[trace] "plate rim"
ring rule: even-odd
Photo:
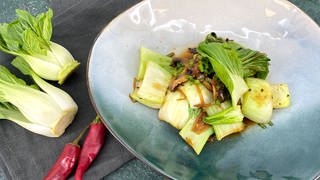
[[[108,120],[105,119],[98,110],[98,108],[94,100],[92,91],[93,92],[91,84],[89,80],[89,73],[91,58],[92,53],[97,41],[103,32],[104,33],[111,26],[117,21],[122,18],[126,14],[133,9],[145,3],[147,3],[152,1],[154,0],[143,0],[141,1],[136,3],[125,10],[119,14],[109,22],[105,24],[105,25],[99,32],[94,39],[94,40],[90,48],[90,50],[88,54],[86,66],[86,84],[89,97],[92,106],[93,106],[94,110],[102,120],[102,122],[106,127],[108,130],[112,135],[114,137],[132,154],[141,161],[149,166],[158,172],[167,177],[172,179],[176,179],[178,177],[174,177],[163,170],[151,162],[142,155],[138,153],[119,136],[112,128],[108,126]],[[311,25],[316,27],[319,28],[319,33],[320,31],[320,24],[318,24],[307,14],[301,9],[297,6],[288,0],[279,0],[284,3],[285,3],[294,8],[299,12],[299,14],[303,15],[304,19],[308,21]],[[320,179],[320,168],[319,171],[310,179],[316,180]],[[271,1],[273,0],[268,0]]]
[[[117,141],[121,143],[128,151],[145,164],[146,164],[155,170],[163,175],[167,176],[167,177],[172,179],[176,179],[176,178],[170,175],[152,163],[150,162],[143,156],[138,153],[123,140],[112,128],[108,126],[108,122],[101,114],[98,110],[98,108],[95,102],[93,97],[92,88],[90,85],[89,76],[89,72],[92,52],[97,41],[103,32],[108,29],[111,25],[117,21],[123,16],[128,13],[131,9],[133,9],[150,0],[143,0],[139,2],[130,7],[121,13],[119,14],[102,28],[95,38],[91,47],[87,58],[86,69],[86,83],[87,89],[89,96],[90,101],[94,109],[94,110],[102,120],[102,122],[106,127],[113,137],[115,137]]]

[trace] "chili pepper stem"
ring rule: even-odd
[[[81,132],[76,139],[75,138],[71,144],[79,146],[79,141],[80,141],[82,137],[85,133],[89,126],[88,126],[84,128]]]
[[[94,123],[100,123],[101,121],[99,116],[95,116],[97,117],[91,122]]]

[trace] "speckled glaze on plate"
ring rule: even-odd
[[[298,8],[284,0],[198,0],[151,0],[141,2],[119,16],[103,29],[92,48],[88,64],[88,84],[92,102],[113,135],[133,153],[139,158],[169,177],[179,179],[315,179],[320,169],[320,97],[319,93],[320,83],[320,28]],[[221,36],[233,39],[251,48],[266,52],[272,59],[268,81],[275,83],[285,82],[289,85],[291,92],[291,106],[286,109],[275,110],[272,119],[274,126],[264,129],[257,126],[252,126],[242,133],[238,135],[226,138],[221,141],[207,144],[199,156],[180,138],[177,131],[169,125],[158,120],[157,111],[136,103],[131,102],[128,95],[132,90],[133,79],[137,74],[139,62],[139,47],[144,46],[164,54],[173,51],[177,51],[199,43],[210,31],[215,31]]]

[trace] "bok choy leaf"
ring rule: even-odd
[[[261,52],[253,50],[246,48],[238,43],[234,41],[228,39],[224,39],[220,37],[219,37],[213,32],[209,34],[208,34],[206,38],[205,42],[210,43],[210,42],[223,43],[221,44],[226,43],[231,49],[235,51],[238,57],[238,58],[241,62],[244,75],[244,78],[251,77],[256,77],[261,79],[265,79],[267,76],[269,72],[269,64],[270,58],[267,57],[267,55]]]
[[[242,121],[244,117],[241,111],[241,109],[239,105],[235,107],[232,106],[220,112],[214,114],[205,118],[204,121],[206,123],[212,125],[229,124],[238,122],[242,122]]]
[[[0,25],[0,50],[13,55],[23,58],[30,66],[35,73],[42,78],[49,80],[57,81],[61,85],[71,73],[79,66],[79,62],[75,60],[68,50],[60,45],[50,41],[52,34],[52,25],[51,21],[53,13],[50,8],[46,13],[41,13],[35,17],[26,11],[22,10],[16,10],[18,18],[10,23],[9,24],[5,23]]]
[[[232,104],[235,108],[240,98],[248,89],[248,88],[243,78],[243,72],[242,65],[238,58],[236,53],[227,46],[227,44],[212,42],[211,43],[201,42],[198,47],[197,51],[199,52],[201,56],[206,57],[209,59],[216,74],[226,87],[231,95]]]
[[[213,127],[216,138],[220,141],[221,140],[225,137],[231,134],[236,133],[242,131],[245,127],[244,123],[239,121],[239,122],[230,123],[226,124],[222,124],[212,125]],[[232,106],[230,101],[226,101],[218,105],[216,104],[210,106],[206,108],[206,111],[209,117],[225,110],[226,109],[230,108]],[[238,115],[241,116],[243,115]]]

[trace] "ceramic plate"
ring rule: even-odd
[[[103,29],[92,48],[88,65],[88,83],[92,100],[97,112],[101,115],[112,134],[136,156],[164,174],[172,178],[183,179],[246,179],[251,178],[264,179],[310,179],[316,177],[320,169],[320,97],[319,93],[320,83],[320,28],[298,8],[284,0],[198,0],[151,0],[141,2],[119,16]],[[267,53],[271,59],[270,73],[267,80],[273,83],[285,82],[289,85],[291,92],[291,107],[274,111],[272,119],[274,126],[263,129],[256,125],[251,127],[239,135],[223,139],[222,141],[207,144],[199,156],[185,143],[176,130],[166,123],[158,120],[157,111],[136,103],[131,102],[128,95],[132,90],[133,78],[137,76],[139,63],[139,48],[143,46],[164,54],[195,45],[201,41],[206,35],[213,31],[221,36],[233,39],[253,49],[257,49]]]

